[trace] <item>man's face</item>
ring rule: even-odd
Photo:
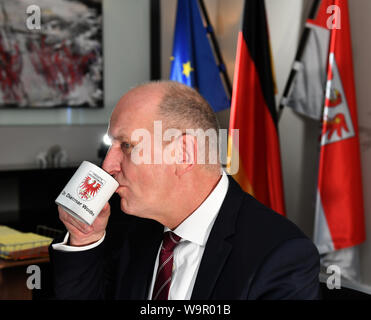
[[[172,166],[161,164],[143,164],[145,163],[137,164],[133,160],[132,156],[138,149],[140,141],[132,141],[132,133],[138,129],[145,130],[149,132],[151,136],[151,158],[153,161],[154,152],[162,152],[162,150],[153,150],[153,128],[157,115],[157,105],[161,97],[158,93],[146,90],[142,88],[130,92],[120,99],[111,117],[108,133],[112,140],[112,144],[103,163],[103,169],[112,175],[119,183],[119,187],[116,191],[121,198],[121,209],[126,213],[148,218],[157,218],[166,203],[167,196],[171,190]]]

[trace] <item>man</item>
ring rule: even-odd
[[[58,207],[60,218],[69,231],[62,242],[51,244],[50,253],[54,271],[56,298],[94,299],[103,298],[128,299],[317,299],[319,292],[319,258],[316,248],[293,223],[259,203],[251,196],[243,192],[236,182],[225,174],[213,155],[217,147],[210,134],[207,145],[202,147],[200,132],[217,132],[218,128],[216,118],[208,104],[195,90],[175,82],[163,81],[144,84],[131,90],[121,98],[111,116],[108,133],[112,142],[102,167],[120,183],[116,193],[120,196],[120,209],[132,218],[118,230],[121,237],[113,236],[113,228],[106,228],[110,214],[110,204],[106,205],[92,226],[84,225]],[[155,130],[160,122],[164,133],[163,141],[159,144]]]

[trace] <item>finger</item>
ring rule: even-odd
[[[68,222],[74,226],[80,231],[85,234],[86,234],[92,231],[93,229],[92,227],[82,222],[81,222],[75,218],[70,215],[69,216],[67,219]]]
[[[59,205],[58,207],[59,217],[62,222],[65,223],[65,220],[66,222],[69,215],[66,211],[64,211]]]
[[[103,208],[99,214],[99,216],[104,217],[109,216],[110,214],[110,206],[108,202],[107,202],[105,206]]]
[[[86,234],[92,231],[93,229],[92,227],[78,220],[69,214],[59,206],[58,207],[59,215],[61,220],[66,226],[67,227],[66,223],[73,226],[79,231],[85,234]]]
[[[70,235],[74,235],[76,237],[80,238],[85,236],[85,233],[82,232],[72,224],[67,221],[65,221],[64,224],[68,231],[69,231]]]

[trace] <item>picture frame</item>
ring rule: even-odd
[[[44,109],[67,108],[87,108],[91,109],[102,108],[104,104],[103,77],[103,25],[102,4],[101,0],[0,0],[0,109]]]

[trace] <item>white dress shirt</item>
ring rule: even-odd
[[[205,247],[207,241],[211,230],[227,192],[229,183],[226,173],[223,171],[222,176],[215,188],[199,207],[173,231],[177,235],[182,238],[174,250],[172,278],[169,293],[168,300],[189,300],[191,297],[196,278]],[[81,251],[90,249],[98,245],[103,241],[104,237],[97,242],[88,246],[78,247],[74,247],[66,245],[69,235],[68,232],[63,242],[58,244],[53,244],[53,249],[65,251]],[[159,254],[162,243],[159,248],[153,272],[152,281],[147,299],[151,299],[159,261]],[[164,232],[169,231],[169,228],[164,227]]]

